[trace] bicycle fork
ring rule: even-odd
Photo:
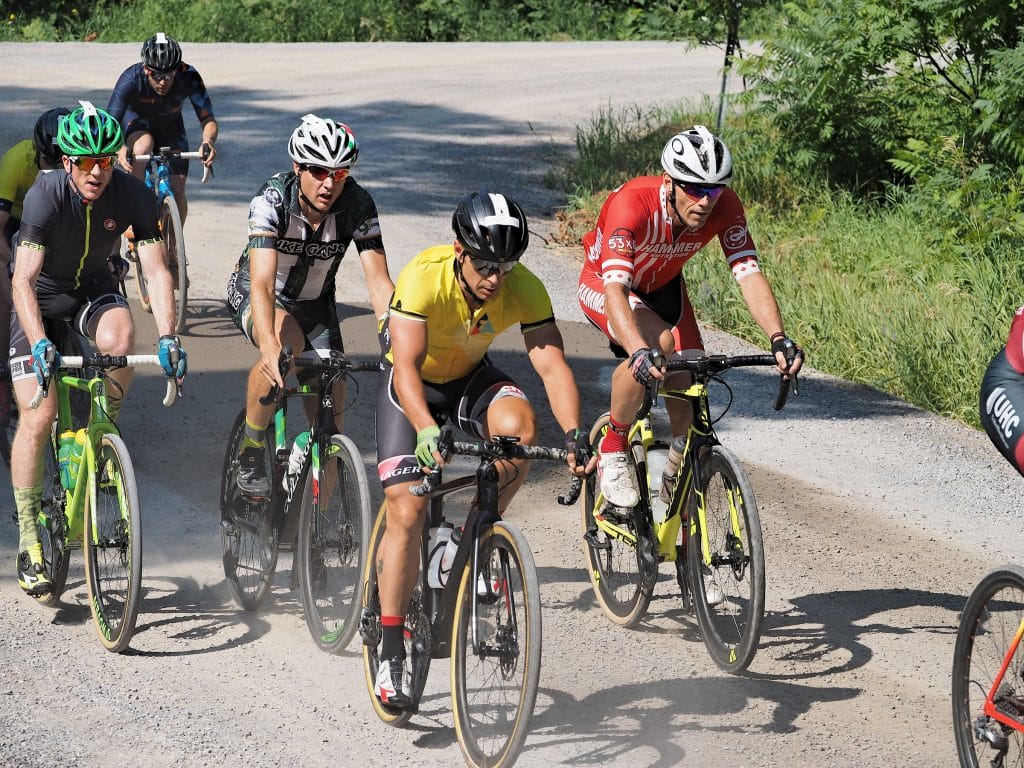
[[[976,737],[1000,753],[999,757],[993,761],[993,765],[1002,765],[1002,757],[1008,752],[1009,742],[1006,733],[1006,727],[1019,731],[1024,730],[1024,699],[1014,693],[1014,689],[1010,686],[1003,687],[1004,678],[1024,636],[1024,620],[1023,618],[1011,641],[1007,652],[985,700],[983,708],[984,715],[978,717],[972,725]],[[993,720],[1003,726],[1002,728],[993,727]]]

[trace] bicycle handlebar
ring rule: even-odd
[[[151,364],[161,366],[158,355],[124,355],[120,356],[110,355],[94,354],[87,357],[79,356],[66,356],[61,359],[60,369],[86,368],[109,369]],[[36,393],[29,403],[29,408],[37,409],[48,391],[50,378],[52,378],[52,366],[51,375],[43,384],[38,386]],[[174,378],[168,378],[166,392],[162,401],[164,406],[169,407],[174,401],[178,393],[177,384]]]
[[[129,159],[144,162],[149,162],[154,159],[164,159],[168,161],[172,159],[196,159],[205,160],[208,155],[208,151],[185,151],[168,148],[161,148],[158,152],[146,154],[129,155]],[[203,174],[201,182],[206,184],[210,177],[215,176],[212,167],[204,165]]]
[[[522,445],[511,440],[518,439],[498,436],[490,441],[463,442],[453,440],[451,427],[445,426],[439,438],[439,452],[446,457],[457,454],[475,456],[492,460],[511,459],[566,461],[569,453],[567,449],[538,446]],[[411,487],[410,491],[414,496],[421,497],[427,496],[441,484],[441,471],[435,470],[426,476],[422,482]],[[573,504],[578,497],[582,484],[582,479],[574,476],[569,492],[558,497],[560,503],[567,505]]]
[[[673,358],[665,362],[663,357],[656,354],[655,359],[659,358],[665,363],[661,366],[667,372],[684,370],[702,375],[709,376],[734,368],[743,367],[776,366],[777,362],[775,356],[771,354],[741,355],[730,356],[722,355],[711,355],[693,359]],[[791,388],[794,395],[799,395],[797,374],[784,375],[780,373],[780,383],[773,406],[776,411],[781,410],[786,404]]]
[[[282,380],[287,376],[293,362],[297,366],[322,367],[346,372],[357,372],[378,371],[380,367],[379,363],[368,361],[355,362],[351,361],[341,353],[331,350],[326,357],[314,350],[304,352],[296,356],[292,354],[291,348],[286,346],[282,348],[279,358],[279,370]],[[269,405],[275,402],[280,394],[280,387],[275,383],[265,396],[259,397],[259,402],[263,405]]]

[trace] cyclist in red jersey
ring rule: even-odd
[[[653,365],[653,354],[692,356],[703,352],[703,344],[681,271],[686,262],[716,236],[753,318],[768,335],[781,372],[788,376],[798,373],[804,353],[786,334],[774,293],[758,265],[757,252],[749,232],[742,203],[729,185],[732,177],[731,152],[705,127],[699,124],[670,138],[661,156],[663,175],[635,178],[612,191],[602,208],[595,229],[583,238],[586,257],[579,283],[579,302],[586,317],[606,334],[616,355],[627,359],[613,372],[610,428],[600,446],[598,476],[602,492],[613,506],[634,507],[640,495],[626,461],[626,437],[630,423],[642,400],[644,386],[652,378],[664,379],[663,371]],[[672,399],[667,403],[673,435],[684,434],[693,417],[686,402]]]
[[[1006,344],[989,363],[980,388],[980,416],[982,424],[993,443],[1010,463],[1024,476],[1024,421],[1024,305],[1015,314]]]

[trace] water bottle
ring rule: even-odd
[[[75,444],[76,432],[68,430],[60,434],[59,438],[58,455],[58,463],[60,474],[61,484],[67,490],[73,490],[74,486],[75,475],[71,466],[71,456],[73,448]]]
[[[651,506],[652,516],[655,523],[661,523],[667,518],[667,500],[662,499],[660,491],[663,474],[669,458],[669,450],[663,447],[651,447],[647,452],[648,486],[651,490]]]
[[[675,485],[680,463],[682,458],[686,440],[685,436],[674,438],[670,447],[665,465],[663,471],[659,495],[662,501],[667,505],[670,501]]]
[[[439,572],[440,581],[442,585],[446,584],[450,574],[461,539],[463,533],[462,528],[457,528],[452,531],[442,555]]]
[[[287,470],[282,481],[282,486],[286,492],[293,486],[301,470],[304,456],[309,443],[310,435],[309,431],[303,431],[297,435],[294,441],[288,460]]]
[[[447,571],[442,576],[442,561],[454,531],[454,526],[447,522],[442,522],[439,526],[431,529],[428,551],[428,565],[427,576],[428,584],[431,588],[438,589],[443,588],[447,579]]]

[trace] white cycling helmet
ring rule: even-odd
[[[732,162],[731,153],[721,140],[715,136],[703,125],[696,125],[673,136],[664,147],[661,158],[661,165],[669,176],[678,182],[703,185],[729,185],[732,175]]]
[[[302,117],[300,125],[293,131],[288,144],[288,152],[293,161],[301,165],[313,165],[330,168],[349,168],[356,163],[358,156],[358,143],[351,129],[345,124],[311,114]]]

